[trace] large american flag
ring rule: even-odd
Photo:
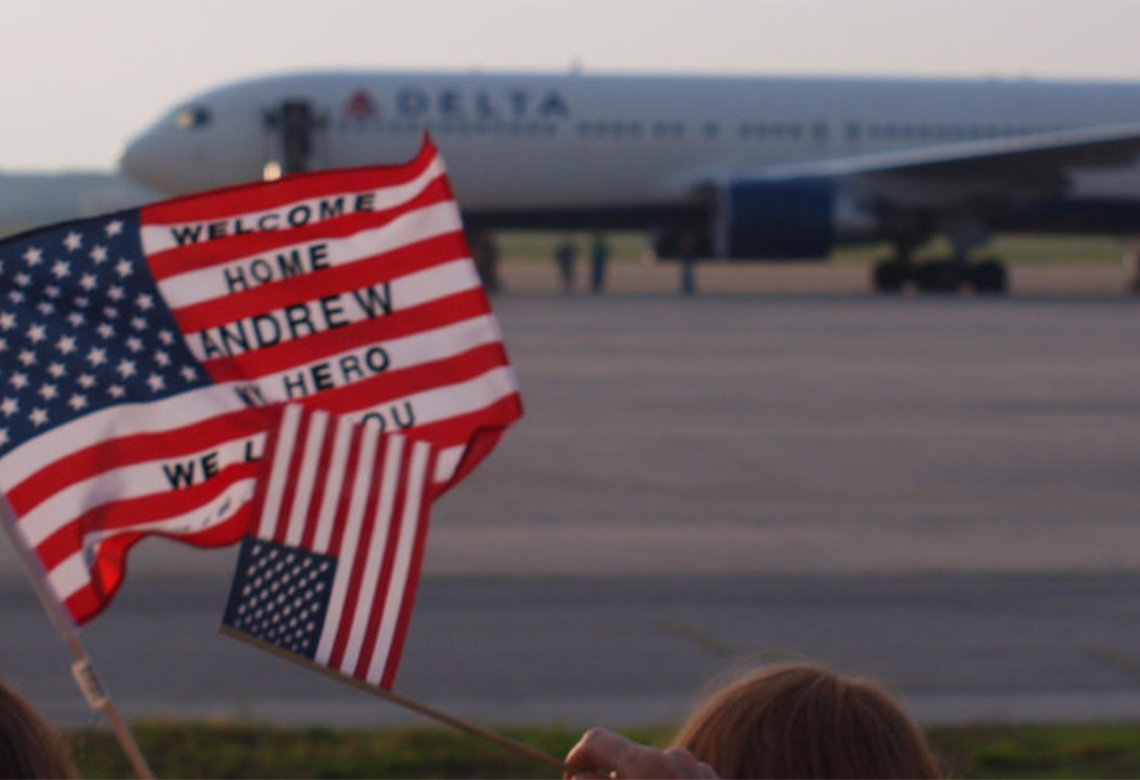
[[[264,480],[259,484],[252,521],[241,551],[222,625],[316,664],[387,689],[392,686],[414,602],[429,517],[434,449],[428,442],[380,431],[378,424],[354,424],[349,420],[290,404],[285,407],[280,426],[270,437]]]
[[[156,533],[198,545],[233,544],[244,530],[272,407],[291,400],[414,435],[440,448],[432,478],[435,491],[446,489],[483,458],[522,409],[516,386],[487,297],[479,284],[441,159],[427,140],[420,154],[406,166],[315,173],[191,196],[109,216],[57,225],[0,243],[0,487],[14,514],[18,533],[43,564],[52,590],[80,625],[102,611],[122,581],[126,551],[143,536]]]

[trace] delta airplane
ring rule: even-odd
[[[633,76],[629,75],[327,72],[268,77],[229,85],[188,99],[127,146],[121,170],[138,181],[173,195],[308,169],[401,163],[415,154],[427,129],[444,157],[469,230],[517,228],[636,229],[650,231],[658,256],[772,260],[823,258],[839,244],[887,241],[895,255],[875,265],[872,284],[881,292],[896,292],[913,282],[920,290],[1004,292],[1006,268],[997,260],[970,258],[996,232],[1111,233],[1126,237],[1140,231],[1140,84],[978,80]],[[915,264],[913,250],[941,234],[954,249],[947,260]]]

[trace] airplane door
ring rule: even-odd
[[[326,167],[327,153],[327,118],[318,112],[310,102],[305,100],[284,100],[274,109],[266,113],[267,149],[265,168],[267,178],[275,178],[272,174],[287,175]]]

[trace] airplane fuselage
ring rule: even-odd
[[[210,116],[199,143],[187,135],[199,129],[168,122],[151,130],[190,140],[180,157],[167,161],[165,175],[151,159],[152,173],[138,172],[166,192],[182,192],[257,178],[275,150],[275,135],[266,125],[266,112],[289,100],[307,101],[323,125],[315,135],[314,162],[324,168],[400,162],[415,153],[426,128],[449,161],[458,196],[470,207],[620,205],[685,198],[688,181],[701,171],[753,166],[1131,121],[1140,118],[1140,85],[1011,81],[895,80],[562,75],[384,74],[348,72],[274,77],[221,88],[191,102],[208,108]],[[1128,194],[1140,196],[1140,171],[1126,177]]]
[[[415,155],[427,130],[444,156],[465,220],[475,227],[622,227],[652,229],[667,235],[663,248],[694,232],[707,252],[726,257],[819,257],[839,242],[887,240],[904,250],[943,232],[964,252],[994,231],[1039,230],[1132,234],[1140,223],[1140,132],[1094,148],[1072,134],[1140,124],[1140,84],[1000,80],[700,77],[630,75],[328,72],[269,77],[226,86],[191,99],[131,143],[121,164],[130,176],[171,194],[254,180],[292,158],[294,170],[399,163]],[[291,112],[300,107],[304,133],[290,132]]]

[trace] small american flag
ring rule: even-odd
[[[248,536],[243,540],[223,626],[319,665],[383,688],[392,687],[413,605],[428,524],[431,499],[434,449],[428,442],[394,434],[382,434],[376,424],[355,424],[350,420],[288,404],[278,429],[270,437],[265,472],[269,477],[260,483]]]
[[[272,409],[292,400],[394,430],[411,430],[440,449],[431,480],[442,490],[457,482],[490,451],[506,427],[521,414],[521,402],[496,322],[475,270],[441,159],[429,141],[408,165],[316,173],[201,194],[23,234],[0,244],[0,490],[13,511],[17,533],[45,569],[51,590],[78,624],[104,610],[123,580],[126,553],[141,537],[159,535],[202,546],[236,543],[244,531]]]

